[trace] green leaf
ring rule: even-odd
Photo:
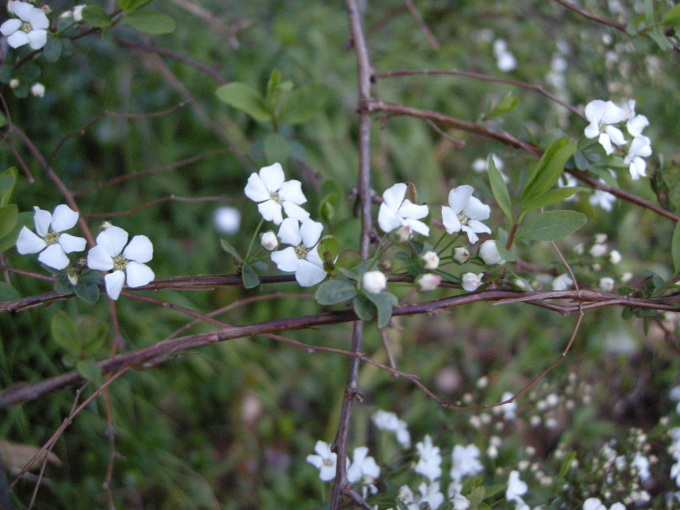
[[[62,44],[60,39],[56,37],[48,37],[47,42],[44,48],[43,53],[44,58],[49,62],[56,62],[60,58],[62,51]]]
[[[563,479],[567,474],[571,468],[572,464],[574,460],[577,456],[575,451],[570,451],[564,458],[561,464],[560,470],[558,476],[559,479]]]
[[[0,207],[0,239],[11,234],[17,225],[18,219],[18,209],[16,205],[13,204],[5,207]]]
[[[320,84],[310,84],[294,91],[289,95],[279,113],[279,124],[293,124],[306,122],[322,110],[330,95],[330,90],[326,85]]]
[[[94,304],[98,300],[100,293],[100,288],[95,282],[81,279],[73,289],[73,290],[78,297],[84,301],[90,304]]]
[[[13,66],[5,65],[1,65],[0,68],[0,83],[4,83],[7,84],[14,76],[14,70]]]
[[[103,8],[97,5],[87,5],[82,12],[84,22],[89,25],[96,28],[108,28],[112,22],[110,17]]]
[[[577,146],[576,142],[570,140],[566,137],[562,137],[554,142],[544,153],[540,159],[531,170],[524,190],[522,196],[522,203],[526,202],[544,193],[554,186],[560,176],[567,161],[574,153]]]
[[[216,91],[217,97],[222,101],[232,106],[245,112],[259,122],[270,122],[272,118],[271,114],[264,108],[264,100],[258,91],[244,83],[235,82],[219,87]]]
[[[547,206],[564,200],[570,197],[576,193],[589,190],[589,188],[583,187],[567,187],[552,189],[541,195],[522,203],[520,210],[520,216],[524,216],[527,212]]]
[[[248,264],[244,264],[242,268],[242,280],[245,288],[249,289],[257,287],[260,283],[259,277],[255,270],[252,266]]]
[[[289,80],[282,82],[281,79],[281,73],[275,69],[271,74],[267,84],[266,92],[264,101],[265,109],[270,112],[274,113],[278,111],[280,106],[281,100],[284,94],[290,91],[294,86],[293,82]]]
[[[12,301],[20,298],[21,296],[15,288],[8,284],[4,282],[0,282],[0,302]]]
[[[355,297],[358,293],[356,285],[346,280],[334,279],[322,283],[317,290],[315,295],[317,303],[321,305],[333,305],[347,301]]]
[[[672,239],[672,243],[671,248],[673,264],[675,273],[680,273],[680,222],[678,222],[675,227]]]
[[[561,238],[574,232],[583,226],[588,221],[585,215],[574,211],[564,210],[555,210],[543,213],[532,220],[522,225],[517,231],[515,238],[518,239],[522,238],[535,241],[553,241]]]
[[[81,347],[80,353],[88,355],[92,355],[103,346],[107,338],[109,329],[107,323],[99,321],[94,315],[80,315],[76,321],[81,335],[80,343]]]
[[[366,298],[372,302],[376,306],[378,313],[378,318],[377,322],[378,328],[382,329],[388,324],[392,314],[392,307],[398,305],[398,299],[392,294],[384,291],[378,294],[365,294]]]
[[[6,117],[1,111],[0,113],[0,128],[4,127],[6,125],[6,121],[7,121]]]
[[[317,247],[317,252],[324,264],[324,268],[328,273],[334,269],[335,262],[338,257],[340,251],[341,245],[340,241],[334,236],[329,235],[322,238]]]
[[[657,45],[661,49],[665,51],[673,49],[673,45],[663,32],[660,27],[657,26],[646,32],[646,35],[652,39]]]
[[[520,100],[509,91],[496,105],[486,116],[486,119],[490,119],[494,117],[504,115],[513,111],[518,105]]]
[[[243,262],[243,260],[238,253],[234,247],[224,239],[221,239],[220,242],[222,249],[234,258],[239,264]]]
[[[506,184],[500,172],[496,167],[493,157],[489,155],[488,160],[488,170],[490,183],[493,195],[502,211],[508,219],[512,219],[512,204]]]
[[[80,343],[78,340],[79,334],[76,322],[65,311],[59,311],[52,317],[51,324],[51,329],[52,337],[59,346],[68,351],[78,354],[80,351]]]
[[[285,163],[290,156],[291,148],[289,141],[281,135],[276,133],[271,133],[264,138],[264,149],[266,161],[271,164],[276,162]]]
[[[680,4],[677,4],[668,11],[665,15],[661,23],[666,26],[670,26],[676,28],[680,28]]]
[[[330,223],[335,218],[338,205],[339,205],[341,196],[341,191],[337,183],[331,179],[323,182],[319,195],[320,199],[319,204],[319,214],[323,222]]]
[[[88,380],[94,381],[100,377],[102,372],[100,367],[94,359],[85,359],[77,362],[76,367],[79,374],[84,378]]]
[[[153,0],[118,0],[118,6],[124,11],[129,12],[137,10],[149,4]]]
[[[372,320],[376,314],[376,308],[374,304],[370,301],[362,294],[359,294],[354,297],[353,302],[353,307],[356,314],[361,320],[368,321]]]
[[[166,14],[154,11],[138,11],[127,14],[122,21],[142,32],[156,35],[172,33],[176,28],[176,23],[174,19]]]

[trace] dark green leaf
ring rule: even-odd
[[[14,189],[16,184],[18,173],[16,167],[10,167],[0,175],[0,206],[6,206],[10,204]]]
[[[87,5],[82,12],[84,22],[89,25],[96,28],[108,28],[111,24],[111,19],[110,17],[103,8],[97,5]]]
[[[555,210],[541,214],[532,220],[520,226],[516,234],[516,239],[524,239],[538,241],[553,241],[561,238],[574,232],[583,226],[588,221],[585,215],[574,211],[564,210]]]
[[[289,141],[281,135],[276,133],[271,133],[264,138],[264,149],[266,161],[270,164],[277,162],[285,164],[290,156],[291,148]]]
[[[234,258],[239,264],[243,262],[243,260],[238,253],[234,247],[224,239],[221,239],[220,242],[222,249]]]
[[[166,14],[154,11],[137,11],[127,14],[123,19],[123,21],[139,31],[156,35],[172,33],[176,28],[176,23],[174,19]]]
[[[332,305],[344,302],[355,297],[358,293],[356,285],[346,280],[334,279],[322,283],[317,290],[315,295],[317,303],[321,305]]]
[[[85,359],[77,362],[76,367],[79,374],[84,378],[88,380],[94,381],[100,377],[102,372],[100,367],[94,359]]]
[[[666,51],[674,48],[674,47],[670,40],[666,37],[661,28],[657,26],[648,31],[646,34],[648,36],[656,43],[659,48]]]
[[[529,212],[564,200],[572,196],[576,193],[589,190],[589,188],[583,187],[566,187],[552,189],[534,198],[522,203],[520,210],[520,216],[522,216]]]
[[[0,239],[5,237],[12,233],[15,228],[17,224],[18,218],[18,209],[16,205],[12,204],[4,207],[0,207]]]
[[[68,351],[78,354],[80,350],[79,334],[76,322],[65,311],[59,311],[52,317],[51,324],[51,329],[52,337],[59,346]]]
[[[494,117],[504,115],[511,112],[516,108],[519,103],[519,98],[515,96],[509,91],[496,105],[486,116],[487,119],[490,119]]]
[[[0,128],[4,127],[6,124],[6,120],[7,120],[5,115],[1,112],[0,113]]]
[[[281,79],[281,75],[279,71],[275,69],[271,74],[268,82],[264,102],[266,110],[273,113],[278,111],[280,106],[281,100],[284,94],[290,91],[294,86],[293,82],[289,80],[282,82]]]
[[[378,320],[377,322],[378,328],[383,328],[388,324],[392,314],[392,307],[398,305],[398,299],[392,294],[384,291],[378,294],[366,294],[366,298],[374,304],[378,312]]]
[[[359,294],[354,297],[353,302],[353,307],[356,314],[361,320],[368,321],[372,320],[376,314],[376,309],[375,305],[364,296]]]
[[[15,288],[8,284],[4,282],[0,282],[0,302],[12,301],[21,298],[18,292]]]
[[[73,289],[73,290],[78,297],[84,301],[90,304],[94,304],[98,300],[100,293],[100,288],[95,282],[81,279]]]
[[[310,84],[294,91],[288,96],[285,103],[279,113],[279,124],[293,124],[306,122],[322,110],[330,95],[330,90],[326,85],[320,84]]]
[[[80,315],[76,321],[81,335],[80,341],[81,345],[80,352],[87,355],[92,355],[103,346],[106,341],[108,334],[108,325],[104,322],[102,322],[92,315]]]
[[[259,122],[270,122],[272,118],[271,114],[264,108],[264,101],[259,92],[248,85],[244,83],[235,82],[219,87],[216,91],[218,98],[228,104],[245,112]]]
[[[255,270],[252,266],[248,264],[244,264],[242,268],[242,280],[245,288],[249,289],[257,287],[260,283],[259,277]]]
[[[341,246],[339,239],[333,236],[329,235],[323,237],[317,246],[317,250],[318,254],[323,261],[330,260],[332,263],[336,260],[339,254]]]
[[[47,42],[44,48],[43,53],[45,59],[49,62],[56,62],[60,58],[62,51],[62,47],[61,40],[56,37],[48,37]]]
[[[558,476],[561,479],[565,477],[571,468],[573,462],[576,457],[576,451],[570,451],[564,458],[561,464],[560,470]]]
[[[522,196],[522,203],[526,202],[544,193],[554,186],[560,176],[567,161],[574,153],[577,146],[576,142],[570,140],[566,137],[562,137],[554,142],[544,153],[540,159],[531,170],[524,190]]]
[[[153,0],[118,0],[118,6],[123,10],[127,12],[135,11],[149,4]]]
[[[13,66],[6,65],[2,65],[1,67],[0,65],[0,83],[4,83],[7,84],[11,80],[14,75],[14,70]]]
[[[680,273],[680,222],[678,222],[675,227],[672,239],[672,243],[671,250],[674,269],[675,273]]]
[[[677,4],[668,11],[665,15],[662,21],[662,25],[670,26],[676,28],[680,28],[680,4]]]
[[[488,170],[490,183],[493,195],[502,211],[508,219],[512,219],[512,206],[511,201],[506,183],[505,183],[501,174],[496,167],[493,157],[489,155],[488,160]]]

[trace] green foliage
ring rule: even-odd
[[[89,4],[82,10],[83,21],[89,25],[96,28],[107,28],[111,26],[112,22],[111,18],[102,7],[95,4]]]
[[[128,13],[123,19],[123,22],[142,32],[156,35],[172,33],[176,28],[176,21],[169,16],[163,13],[152,11],[136,11]]]
[[[587,218],[584,214],[573,211],[565,210],[554,210],[543,213],[531,220],[521,225],[517,231],[516,239],[521,239],[536,241],[554,241],[566,236],[574,232],[586,224]]]
[[[258,91],[244,83],[233,82],[219,87],[216,92],[219,99],[227,104],[243,111],[259,122],[269,122],[272,118],[271,112],[267,111],[264,104],[264,100]]]
[[[680,4],[677,4],[668,11],[665,15],[662,22],[665,26],[670,26],[674,28],[680,28]]]
[[[519,97],[515,96],[509,91],[494,107],[491,111],[486,114],[486,119],[490,119],[494,117],[505,115],[512,112],[518,106],[520,101]]]
[[[349,300],[355,297],[358,293],[356,286],[356,284],[350,281],[341,279],[332,279],[321,284],[317,290],[315,296],[317,302],[321,305],[332,305],[341,303]]]

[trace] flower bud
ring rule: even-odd
[[[412,236],[412,229],[408,226],[403,226],[393,231],[393,238],[395,242],[399,244],[407,242]]]
[[[609,255],[609,259],[611,263],[615,265],[619,263],[622,259],[622,257],[619,251],[617,250],[612,250]]]
[[[608,277],[604,277],[599,280],[599,286],[602,290],[606,292],[610,292],[614,289],[615,283],[615,282],[612,278]]]
[[[457,263],[462,264],[466,262],[470,257],[470,251],[463,247],[458,247],[453,250],[453,258]]]
[[[74,268],[68,268],[66,272],[66,274],[68,281],[72,284],[70,285],[76,286],[79,280],[80,274],[80,272]]]
[[[15,78],[13,78],[9,81],[9,85],[11,89],[16,89],[20,86],[20,82],[19,79]]]
[[[362,279],[362,285],[363,289],[366,293],[373,294],[378,294],[386,289],[387,283],[387,278],[382,272],[378,271],[371,271],[364,273]]]
[[[605,245],[601,244],[597,243],[599,244],[595,244],[590,248],[589,253],[594,257],[599,257],[603,256],[607,253],[607,249]]]
[[[562,291],[567,289],[573,286],[573,280],[566,274],[562,274],[553,279],[552,284],[552,289],[556,291]]]
[[[430,273],[426,273],[419,276],[415,281],[418,291],[423,293],[430,292],[436,289],[441,283],[441,276]]]
[[[506,262],[501,256],[498,250],[495,240],[487,240],[480,246],[479,255],[481,257],[485,264],[489,265],[502,264]]]
[[[430,270],[436,269],[438,267],[440,260],[437,254],[433,251],[426,251],[421,257],[422,262],[425,269]]]
[[[478,287],[482,285],[482,278],[483,274],[477,274],[469,272],[462,275],[461,282],[463,289],[469,292],[475,291]]]
[[[74,7],[73,12],[73,17],[75,22],[82,22],[83,20],[83,16],[82,12],[83,10],[86,6],[85,4],[81,4]]]
[[[43,98],[45,93],[45,86],[41,83],[37,82],[31,86],[31,93],[34,97]]]
[[[260,240],[261,244],[266,250],[271,251],[275,249],[279,245],[278,239],[276,235],[273,231],[268,231],[260,235]]]

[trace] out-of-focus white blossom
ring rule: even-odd
[[[628,154],[624,159],[624,164],[628,164],[632,180],[638,180],[642,176],[646,176],[646,163],[643,158],[650,156],[652,154],[651,141],[647,136],[636,136],[631,143]]]
[[[553,279],[551,284],[553,290],[558,291],[568,290],[567,289],[573,286],[573,281],[569,275],[565,274],[561,274]]]
[[[410,446],[411,442],[410,434],[406,422],[399,419],[395,413],[378,410],[372,416],[372,420],[376,427],[380,430],[395,432],[398,443],[406,447]]]
[[[513,54],[508,50],[506,42],[502,39],[497,39],[493,44],[493,52],[497,62],[498,69],[503,72],[509,72],[513,70],[517,67],[517,62]]]
[[[220,207],[215,210],[213,218],[215,226],[218,232],[229,234],[233,234],[237,233],[240,227],[241,219],[241,214],[239,210],[234,207]]]
[[[42,98],[44,97],[46,91],[45,86],[41,83],[37,82],[32,85],[30,90],[32,95],[35,97]]]
[[[418,276],[415,281],[418,291],[424,293],[430,292],[438,288],[442,280],[441,276],[430,273],[426,273]]]
[[[431,437],[426,435],[423,441],[416,444],[416,448],[419,456],[419,460],[414,469],[415,472],[426,477],[432,482],[438,479],[442,475],[441,464],[442,460],[440,452],[440,448],[433,445]]]
[[[466,446],[456,445],[452,451],[452,466],[450,472],[450,476],[453,481],[461,482],[464,477],[477,475],[483,471],[483,466],[479,460],[480,452],[479,448],[474,443]]]
[[[609,277],[604,277],[599,279],[599,286],[602,290],[606,292],[610,292],[614,289],[615,285],[615,282],[613,278]]]

